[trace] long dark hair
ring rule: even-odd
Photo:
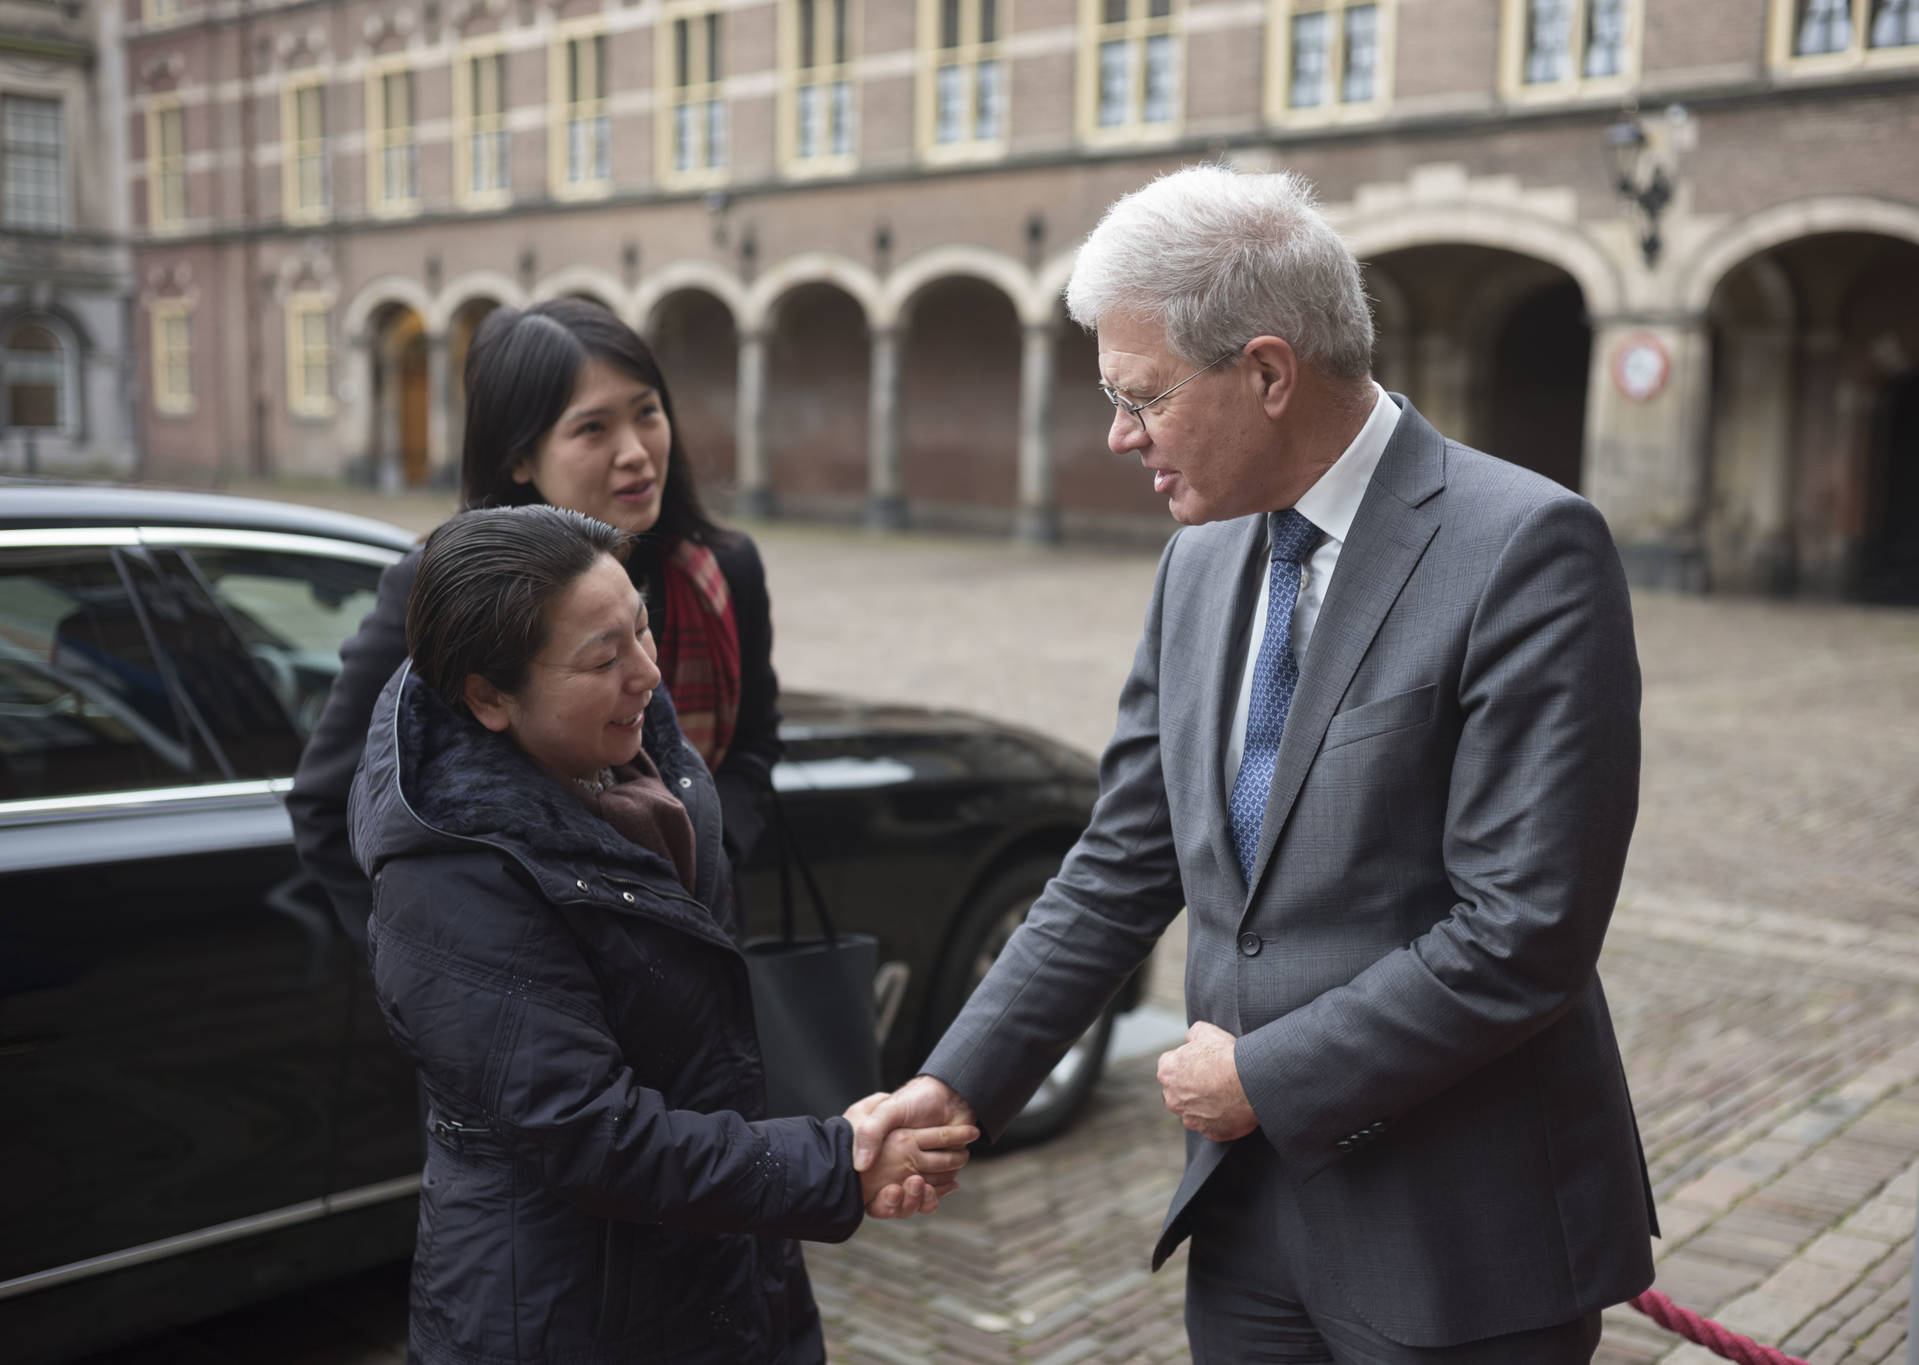
[[[629,534],[573,510],[538,504],[475,510],[448,519],[427,538],[408,600],[405,635],[414,673],[451,709],[463,713],[465,680],[476,673],[508,696],[520,692],[530,663],[544,646],[548,634],[547,609],[604,554],[625,562],[634,538]]]
[[[705,513],[663,373],[646,342],[601,304],[573,297],[542,302],[524,310],[496,309],[482,321],[469,348],[465,365],[466,419],[461,475],[463,505],[469,509],[538,503],[544,499],[533,485],[513,480],[512,471],[519,461],[532,456],[560,419],[575,392],[581,367],[595,358],[654,390],[672,430],[659,518],[649,536],[690,539],[706,544],[723,543],[729,536]]]

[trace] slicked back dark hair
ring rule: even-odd
[[[461,475],[463,505],[468,509],[537,503],[544,500],[533,484],[514,481],[512,471],[521,460],[533,456],[572,400],[584,364],[595,358],[654,390],[672,430],[659,518],[649,534],[716,544],[729,539],[704,510],[663,373],[645,340],[602,305],[588,300],[562,297],[519,310],[498,307],[479,324],[465,363],[466,419]]]
[[[451,709],[465,711],[463,692],[469,675],[478,674],[503,693],[516,695],[548,636],[547,612],[557,598],[606,555],[624,563],[634,537],[581,513],[542,504],[469,511],[446,521],[427,538],[408,602],[405,632],[415,674]]]

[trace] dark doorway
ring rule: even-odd
[[[1591,339],[1579,285],[1568,277],[1532,293],[1515,307],[1494,344],[1492,384],[1486,411],[1487,449],[1493,454],[1553,479],[1571,490],[1580,489]]]
[[[1009,508],[1016,501],[1022,331],[1012,303],[996,286],[962,276],[932,282],[913,299],[903,346],[901,435],[903,490],[910,502],[972,508]]]
[[[690,289],[669,294],[653,311],[650,334],[658,362],[671,389],[678,434],[700,480],[716,489],[733,486],[736,479],[736,421],[739,342],[732,314],[722,299],[703,291]]]
[[[864,507],[868,487],[867,426],[870,358],[867,319],[860,303],[835,285],[815,282],[798,285],[778,302],[776,327],[768,347],[766,454],[773,490],[790,506],[805,512],[804,499],[814,499],[813,515]]]
[[[1887,383],[1879,395],[1873,431],[1872,468],[1866,512],[1866,539],[1862,547],[1859,597],[1869,601],[1919,605],[1919,369],[1913,369]]]

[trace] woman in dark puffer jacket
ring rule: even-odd
[[[820,1324],[794,1238],[843,1240],[886,1185],[902,1185],[908,1202],[951,1188],[971,1128],[900,1133],[871,1172],[855,1173],[846,1119],[761,1119],[763,1084],[744,961],[722,925],[729,885],[713,781],[662,692],[644,605],[620,563],[631,537],[571,511],[532,506],[470,513],[445,524],[427,541],[406,614],[410,659],[381,692],[350,804],[352,848],[374,891],[369,943],[377,994],[393,1035],[417,1066],[431,1110],[412,1289],[409,1359],[427,1365],[650,1361],[809,1362],[824,1359]]]

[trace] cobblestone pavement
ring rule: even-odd
[[[1623,895],[1602,962],[1666,1233],[1658,1245],[1659,1289],[1736,1329],[1825,1365],[1903,1361],[1911,1248],[1919,1195],[1919,647],[1919,613],[1642,595],[1635,603],[1646,683],[1643,803]],[[1151,1038],[1140,1053],[1114,1061],[1084,1123],[1051,1146],[979,1160],[938,1217],[869,1227],[844,1246],[807,1249],[837,1362],[1106,1362],[1183,1360],[1183,1254],[1155,1277],[1145,1260],[1181,1164],[1180,1128],[1159,1103]],[[1154,558],[779,526],[757,529],[772,583],[782,684],[967,707],[1033,726],[1095,751],[1104,740],[1152,579]],[[234,1344],[297,1331],[301,1359],[335,1365],[400,1359],[404,1286],[385,1271],[112,1357],[114,1363],[291,1358]],[[1710,1359],[1623,1307],[1609,1312],[1599,1359],[1609,1365],[1697,1365]],[[1151,1021],[1177,1028],[1184,926],[1176,924],[1155,961]],[[432,510],[411,503],[396,519],[430,525]]]

